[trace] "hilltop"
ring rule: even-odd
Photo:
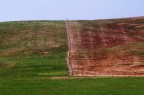
[[[0,56],[8,56],[28,54],[46,54],[56,50],[65,49],[67,48],[67,44],[66,29],[65,21],[46,21],[42,20],[40,21],[22,21],[4,22],[0,22]],[[94,20],[88,20],[72,21],[76,23],[74,23],[75,29],[85,32],[86,31],[92,31],[97,32],[97,35],[100,35],[104,37],[104,39],[109,39],[107,35],[117,34],[120,37],[116,39],[120,39],[122,40],[114,44],[125,43],[132,41],[142,41],[143,43],[143,31],[144,27],[143,22],[144,24],[144,16],[140,17],[128,18],[114,19]],[[115,43],[113,43],[109,41],[107,44],[111,45]],[[120,32],[118,31],[124,31],[120,34],[119,35]],[[103,46],[104,42],[100,45]],[[122,37],[122,34],[126,35]],[[104,32],[99,32],[101,31],[106,31]],[[98,42],[99,38],[96,42],[94,43]],[[116,32],[111,32],[111,31],[115,31]],[[125,36],[128,35],[130,36]]]

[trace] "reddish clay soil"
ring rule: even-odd
[[[77,21],[71,21],[67,22],[68,40],[68,44],[69,50],[67,60],[70,72],[71,75],[78,76],[144,76],[144,18],[127,18],[125,19],[110,20],[94,21],[78,21],[76,22],[80,24],[79,25],[73,24]]]

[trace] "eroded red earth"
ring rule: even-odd
[[[117,76],[143,76],[144,74],[144,18],[128,18],[126,19],[116,19],[106,20],[86,21],[71,21],[67,22],[68,38],[68,44],[69,48],[68,59],[69,68],[71,75],[80,76],[112,76],[110,75]]]

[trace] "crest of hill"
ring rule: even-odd
[[[47,54],[51,52],[53,52],[57,50],[62,50],[67,48],[66,33],[65,21],[49,21],[42,20],[38,21],[22,21],[4,22],[0,22],[0,56],[9,56],[22,54]],[[140,29],[144,31],[144,24],[143,26],[144,21],[144,17],[134,17],[132,18],[128,18],[114,19],[94,20],[76,20],[77,24],[76,22],[75,25],[79,25],[84,28],[80,28],[84,31],[103,31],[107,29],[116,30],[121,29],[125,29],[133,31],[139,31]],[[137,40],[142,40],[143,38],[142,34]],[[131,32],[130,35],[133,35],[133,32]]]

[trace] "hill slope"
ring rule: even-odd
[[[68,75],[67,71],[68,72],[65,60],[67,50],[66,39],[66,35],[65,22],[63,21],[19,21],[15,22],[0,22],[0,79],[35,79],[42,78],[50,76],[63,76]]]
[[[42,54],[46,54],[53,50],[58,49],[65,48],[66,46],[66,37],[65,22],[63,21],[19,21],[17,22],[1,22],[0,25],[0,56],[6,56],[22,54],[36,54],[38,53]]]
[[[65,25],[64,21],[22,21],[18,22],[1,22],[0,25],[0,94],[3,95],[61,95],[107,95],[107,94],[114,95],[144,95],[144,77],[139,77],[111,78],[101,78],[95,77],[97,78],[74,77],[68,76],[65,58],[66,58],[67,47],[66,44],[66,32]],[[143,43],[134,43],[132,44],[116,46],[112,46],[116,44],[113,44],[107,48],[102,48],[94,55],[98,55],[95,57],[98,58],[105,53],[110,54],[114,51],[114,56],[122,53],[118,51],[127,51],[136,56],[143,56]],[[79,27],[84,23],[89,24],[96,21],[75,21],[74,25],[76,26],[75,30],[85,29]],[[135,47],[133,49],[129,47]],[[92,28],[88,28],[88,30],[90,29]],[[90,55],[92,54],[87,54]],[[87,31],[87,27],[86,28]]]
[[[70,62],[73,75],[136,75],[144,75],[144,17],[140,17],[142,18],[134,18],[114,19],[103,20],[83,21],[72,21],[68,22],[69,40],[69,53],[70,51],[69,62]]]
[[[100,71],[113,72],[113,71],[117,72],[117,70],[121,71],[125,70],[130,71],[143,71],[144,55],[144,16],[139,18],[133,18],[117,19],[99,20],[95,20],[87,21],[89,20],[79,21],[70,21],[73,33],[76,33],[72,39],[74,40],[73,48],[72,48],[74,52],[71,57],[79,60],[73,64],[73,69],[81,71],[76,73],[79,73],[84,69],[89,72],[93,71]],[[12,70],[16,65],[26,69],[30,64],[26,64],[29,65],[25,68],[24,64],[19,64],[22,62],[16,62],[17,57],[14,56],[19,56],[23,58],[33,55],[37,58],[39,56],[44,56],[44,60],[50,55],[59,53],[62,58],[58,57],[58,60],[62,62],[62,66],[57,64],[57,66],[61,66],[65,68],[64,71],[66,70],[66,64],[65,59],[67,48],[66,26],[64,21],[19,21],[15,22],[0,22],[0,55],[1,67],[3,66]],[[43,64],[49,63],[48,60]],[[2,63],[10,64],[10,66]],[[88,59],[87,61],[82,59]],[[103,63],[101,65],[98,63]],[[112,65],[116,63],[119,64]],[[34,58],[33,62],[36,59]],[[55,61],[55,56],[54,59]]]

